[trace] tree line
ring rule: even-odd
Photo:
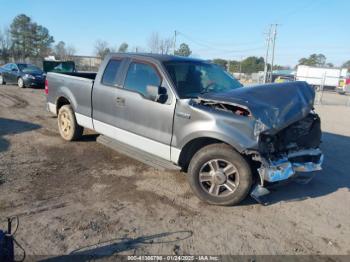
[[[6,63],[11,60],[18,60],[23,61],[27,59],[42,59],[48,56],[55,56],[56,59],[65,60],[71,59],[76,54],[76,50],[73,45],[68,44],[63,41],[59,41],[55,44],[54,37],[50,34],[48,29],[34,21],[31,18],[24,14],[20,14],[14,18],[10,26],[0,31],[0,60]],[[190,56],[192,52],[186,43],[182,43],[178,49],[174,50],[174,39],[170,38],[161,38],[158,33],[153,33],[150,37],[148,43],[148,50],[146,50],[141,47],[136,47],[131,50],[130,51],[166,54],[174,54],[182,56]],[[115,48],[105,41],[101,40],[97,40],[94,47],[95,55],[103,59],[105,55],[111,52],[129,52],[129,47],[128,43],[124,42],[117,48]]]
[[[265,62],[263,57],[250,56],[241,61],[221,59],[222,58],[213,59],[212,62],[219,65],[224,68],[230,72],[239,72],[249,74],[256,72],[262,71],[264,70]],[[298,65],[305,65],[317,67],[327,67],[331,68],[334,67],[334,63],[327,62],[326,56],[323,54],[312,54],[308,57],[299,59]],[[278,70],[291,69],[289,66],[274,65],[272,70]],[[346,61],[348,62],[343,63],[341,67],[350,69],[350,60]],[[271,70],[271,65],[268,63],[268,69]]]
[[[188,44],[184,43],[181,43],[178,48],[174,50],[175,46],[175,39],[171,37],[167,37],[163,38],[157,32],[153,32],[148,40],[148,49],[138,46],[134,47],[130,49],[128,43],[124,42],[117,48],[115,48],[105,41],[101,40],[97,40],[94,47],[95,55],[99,57],[104,58],[108,53],[113,52],[129,52],[127,51],[136,52],[148,52],[158,54],[173,54],[186,57],[191,56],[192,52]]]
[[[53,36],[51,36],[47,28],[37,23],[23,13],[14,18],[10,26],[0,31],[0,60],[6,63],[11,59],[16,60],[34,59],[38,58],[42,59],[50,55],[55,56],[56,59],[67,60],[71,59],[76,54],[76,50],[73,45],[68,44],[63,41],[59,41],[54,45],[55,41]],[[186,57],[190,56],[192,52],[188,44],[182,42],[177,49],[174,37],[161,37],[157,32],[153,32],[148,39],[147,48],[139,47],[130,48],[128,43],[123,42],[116,48],[112,46],[107,42],[102,40],[97,40],[94,47],[94,52],[96,56],[103,58],[110,52],[147,52],[163,54],[173,54]],[[219,58],[211,60],[231,72],[253,73],[264,70],[265,61],[263,57],[250,56],[241,61],[233,60],[228,60]],[[327,62],[325,54],[312,54],[306,58],[301,58],[298,62],[299,65],[305,65],[323,67],[335,67],[332,63]],[[289,67],[275,65],[272,69],[289,69]],[[350,69],[350,60],[341,65]]]
[[[27,59],[41,59],[50,55],[54,55],[57,59],[67,59],[71,57],[76,53],[76,49],[72,45],[68,45],[64,42],[60,41],[55,45],[53,45],[55,41],[53,36],[51,36],[48,29],[32,20],[32,19],[24,14],[20,14],[14,18],[10,26],[0,31],[0,60],[6,63],[11,59],[23,61]]]
[[[237,72],[249,74],[257,72],[262,71],[264,70],[265,62],[264,57],[250,56],[240,61],[221,59],[222,58],[213,59],[212,62],[224,68],[230,72]],[[274,65],[273,68],[275,70],[286,69],[290,69],[290,67],[277,65]],[[268,63],[268,67],[269,71],[271,69],[271,65],[269,64]]]

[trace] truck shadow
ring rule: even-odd
[[[107,258],[118,254],[125,251],[129,251],[133,250],[134,255],[137,249],[141,248],[146,245],[162,244],[169,243],[178,243],[178,242],[192,237],[193,233],[192,231],[178,231],[176,232],[169,232],[163,233],[147,236],[143,236],[136,238],[122,238],[114,239],[100,243],[82,248],[73,251],[68,255],[66,255],[48,258],[40,261],[44,262],[57,262],[80,261],[89,261]]]
[[[294,182],[276,188],[268,197],[268,202],[272,204],[283,201],[289,202],[292,201],[301,201],[310,198],[315,198],[327,195],[337,191],[340,189],[345,189],[350,190],[350,163],[349,159],[350,153],[350,137],[324,132],[322,139],[323,141],[321,147],[324,153],[325,158],[323,166],[323,170],[316,174],[312,181],[305,185]]]
[[[0,118],[0,152],[6,151],[9,147],[10,146],[10,142],[4,138],[3,137],[3,136],[12,134],[16,134],[25,132],[30,131],[41,128],[41,126],[39,125],[26,122],[18,120],[4,118]]]

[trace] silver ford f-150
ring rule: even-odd
[[[250,193],[252,197],[261,202],[269,187],[282,181],[295,179],[306,183],[317,170],[321,170],[323,155],[319,147],[321,139],[320,119],[313,109],[315,93],[306,82],[295,82],[244,87],[236,80],[218,66],[209,62],[195,59],[164,55],[146,54],[111,54],[106,57],[101,65],[98,73],[48,73],[46,83],[47,109],[58,116],[58,127],[62,138],[69,141],[79,139],[83,132],[83,128],[91,129],[101,134],[97,141],[147,163],[160,167],[180,169],[186,172],[191,187],[197,196],[208,203],[220,205],[231,205],[239,203]]]

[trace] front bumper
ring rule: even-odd
[[[24,78],[23,81],[25,85],[25,86],[32,87],[34,86],[39,87],[44,87],[45,83],[45,79],[43,78],[40,79],[36,78],[37,79]]]
[[[288,179],[300,172],[312,172],[321,170],[324,157],[321,150],[317,148],[318,149],[311,149],[299,151],[291,153],[280,159],[274,161],[262,159],[262,166],[258,170],[259,174],[263,181],[272,182],[276,182]]]
[[[322,170],[322,166],[324,158],[321,150],[318,148],[316,149],[311,149],[294,152],[284,156],[283,158],[273,161],[259,157],[257,160],[261,162],[261,166],[258,170],[260,176],[261,182],[253,187],[250,195],[260,203],[265,205],[269,203],[264,198],[264,196],[270,193],[269,188],[272,185],[279,185],[281,181],[282,183],[293,180],[305,184],[309,182],[313,177],[316,171]],[[264,185],[266,182],[273,183],[266,186]]]

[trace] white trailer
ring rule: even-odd
[[[296,80],[299,81],[305,81],[309,84],[313,86],[318,86],[316,87],[322,86],[334,88],[338,88],[340,80],[345,78],[348,70],[344,68],[324,68],[307,66],[303,65],[299,65],[297,68],[296,76]]]

